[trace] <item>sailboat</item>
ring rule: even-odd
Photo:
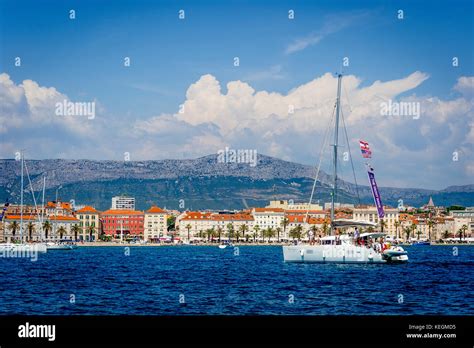
[[[21,166],[21,175],[20,208],[20,243],[6,243],[0,244],[0,253],[4,254],[13,253],[21,254],[38,253],[46,253],[47,251],[46,245],[42,243],[24,243],[23,238],[23,209],[24,203],[23,199],[24,193],[24,167],[25,167],[23,151],[22,150],[20,154]],[[2,219],[6,210],[6,206],[2,215]],[[33,194],[34,201],[35,199]],[[31,187],[31,180],[30,185]]]
[[[398,246],[394,246],[384,249],[383,245],[371,242],[383,238],[387,235],[381,232],[362,233],[356,241],[352,236],[345,234],[339,235],[334,233],[340,229],[350,227],[375,227],[376,223],[361,221],[357,221],[350,219],[335,219],[335,202],[337,190],[337,172],[339,121],[341,92],[342,74],[338,74],[337,95],[335,108],[336,110],[334,132],[333,159],[333,181],[331,199],[331,235],[321,238],[320,244],[315,245],[307,244],[283,246],[284,262],[312,263],[360,263],[364,264],[371,263],[399,263],[408,261],[407,252],[402,248]],[[368,170],[369,180],[379,216],[379,218],[384,218],[383,207],[375,180],[373,169],[367,164]],[[313,190],[308,207],[310,206],[319,171],[319,167],[313,186]]]

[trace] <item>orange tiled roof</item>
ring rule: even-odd
[[[62,209],[71,209],[71,204],[68,202],[59,202]],[[57,202],[51,201],[49,203],[48,201],[46,207],[51,208],[55,208],[57,206]]]
[[[308,217],[306,221],[310,224],[324,224],[324,222],[330,223],[330,219],[328,218],[318,218]],[[300,215],[288,215],[287,217],[290,223],[303,223],[304,221],[304,216]]]
[[[5,219],[14,220],[19,220],[21,219],[21,215],[5,215]],[[37,219],[37,215],[23,215],[23,220],[35,220]]]
[[[301,215],[288,215],[287,218],[290,224],[291,223],[303,223],[304,221],[305,216]]]
[[[149,210],[146,211],[146,213],[165,213],[167,212],[162,209],[156,206],[152,206]]]
[[[109,209],[109,210],[102,212],[101,215],[143,215],[143,212],[141,211],[131,210],[113,209]]]
[[[284,211],[289,214],[306,214],[307,212],[307,210],[294,210],[288,209]],[[308,214],[326,214],[326,211],[322,210],[310,210],[309,209]]]
[[[46,219],[48,220],[63,221],[79,221],[76,217],[72,216],[50,216]]]
[[[254,220],[253,216],[246,214],[215,214],[211,216],[211,220],[218,221],[243,221]]]
[[[96,210],[96,209],[91,206],[86,206],[76,212],[77,213],[98,213],[100,212]]]
[[[284,209],[282,208],[255,208],[255,212],[284,212]]]
[[[211,213],[193,212],[187,212],[186,215],[180,220],[200,220],[209,219],[211,215]]]

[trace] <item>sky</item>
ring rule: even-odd
[[[146,160],[173,158],[193,158],[216,153],[223,149],[252,149],[261,154],[315,166],[323,152],[323,169],[328,171],[330,163],[329,143],[323,141],[326,128],[331,119],[336,93],[337,73],[343,72],[341,104],[348,136],[341,135],[341,153],[351,150],[358,179],[363,182],[364,166],[358,147],[359,139],[368,140],[373,153],[372,164],[376,169],[380,186],[413,187],[436,189],[474,183],[474,6],[472,1],[277,1],[187,1],[50,1],[0,0],[0,158],[13,158],[19,149],[25,149],[26,159],[62,158],[73,159]],[[58,113],[57,106],[65,102],[94,104],[94,115]],[[350,180],[350,161],[342,161],[340,170]],[[394,105],[414,107],[403,114],[397,114]]]

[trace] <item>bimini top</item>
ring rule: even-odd
[[[386,233],[380,232],[366,232],[368,233],[364,233],[360,234],[360,237],[363,238],[375,238],[386,237],[387,235]]]
[[[378,224],[371,222],[354,220],[352,219],[338,219],[333,221],[333,226],[336,227],[374,227]]]

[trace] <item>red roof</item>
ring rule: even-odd
[[[149,210],[146,211],[146,213],[157,213],[158,215],[158,213],[162,214],[167,212],[162,209],[156,206],[152,206]]]
[[[209,219],[211,215],[211,213],[193,212],[187,212],[186,215],[180,220],[202,220]]]
[[[211,219],[215,221],[243,221],[254,220],[253,216],[246,214],[215,214],[211,216]]]
[[[143,215],[143,211],[129,210],[115,209],[111,209],[101,213],[101,215]]]
[[[70,216],[50,216],[46,219],[50,220],[61,221],[79,221],[76,217]]]
[[[20,220],[21,218],[21,216],[19,215],[7,215],[6,214],[5,219],[16,220]],[[37,215],[23,215],[23,220],[35,220],[37,219]]]
[[[304,210],[294,210],[288,209],[284,212],[291,214],[306,214],[308,211],[308,214],[327,214],[327,212],[323,210],[308,210],[310,211]]]
[[[77,213],[98,213],[100,212],[96,210],[96,209],[91,206],[86,206],[76,212]]]
[[[255,212],[284,212],[284,209],[282,208],[255,208]]]

